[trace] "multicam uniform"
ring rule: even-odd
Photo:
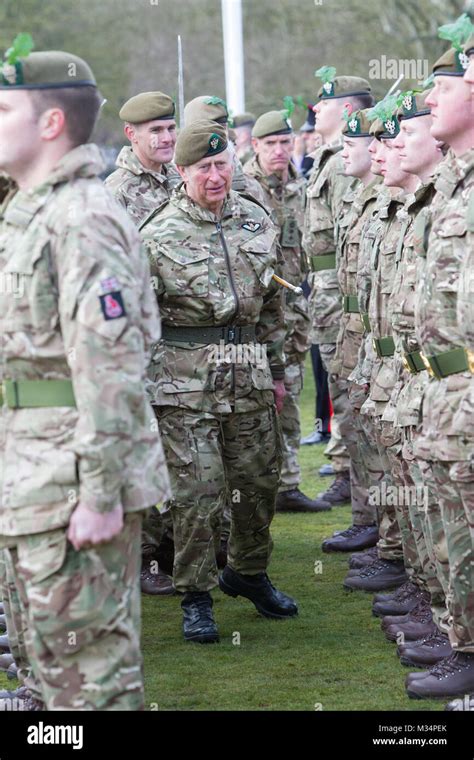
[[[211,590],[217,583],[216,553],[222,509],[226,497],[232,508],[232,526],[228,549],[228,565],[240,574],[253,575],[266,570],[271,551],[270,529],[279,481],[281,450],[274,404],[273,379],[284,379],[283,345],[285,336],[282,290],[271,278],[277,264],[276,251],[277,231],[263,208],[231,190],[219,218],[193,202],[182,188],[147,221],[141,231],[148,250],[156,295],[162,310],[164,339],[159,345],[151,369],[154,397],[175,497],[171,503],[175,541],[174,583],[178,591],[199,592]]]

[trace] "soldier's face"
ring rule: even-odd
[[[344,147],[341,156],[344,162],[344,172],[345,176],[349,176],[361,178],[365,177],[370,172],[371,166],[371,155],[368,150],[369,145],[371,138],[360,137],[356,138],[344,137]]]
[[[294,138],[292,134],[272,135],[263,138],[253,139],[252,142],[256,156],[257,155],[260,165],[266,174],[279,173],[287,169],[290,162],[294,144]]]
[[[338,129],[342,129],[344,125],[342,118],[344,110],[347,105],[342,98],[327,98],[319,101],[313,109],[316,115],[315,124],[315,130],[322,136],[323,141],[331,137]]]
[[[474,97],[474,51],[472,51],[469,56],[470,62],[469,66],[464,76],[464,80],[471,86],[471,97]]]
[[[439,75],[435,77],[435,84],[424,102],[431,107],[432,124],[431,131],[432,136],[450,145],[454,144],[465,136],[472,135],[472,146],[474,146],[474,128],[473,124],[474,114],[474,109],[470,86],[464,77]]]
[[[41,153],[42,145],[42,128],[41,119],[38,121],[27,91],[17,90],[10,91],[2,89],[0,93],[0,170],[4,171],[14,179],[18,179],[26,168],[32,165]]]
[[[177,137],[176,132],[176,123],[174,119],[168,119],[164,120],[156,120],[133,126],[130,137],[129,138],[136,153],[144,165],[157,164],[164,164],[169,162],[173,159],[175,145]]]
[[[384,184],[388,187],[404,187],[408,179],[412,180],[412,176],[401,169],[399,154],[393,139],[386,139],[381,141],[382,150],[378,159],[381,166],[381,173],[384,179]]]
[[[214,211],[223,203],[231,188],[233,168],[231,156],[227,149],[213,157],[205,158],[193,165],[186,167],[177,167],[185,183],[187,194],[201,207]]]
[[[373,138],[369,145],[368,149],[371,159],[371,173],[377,176],[382,176],[382,166],[379,160],[379,156],[382,156],[384,152],[384,148],[383,143],[375,138]]]
[[[400,166],[403,171],[422,177],[442,159],[441,145],[431,134],[432,120],[430,114],[409,119],[402,119],[400,126],[400,133],[393,141],[393,145],[398,151],[400,159]]]

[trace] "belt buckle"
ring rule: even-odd
[[[465,349],[466,356],[469,369],[470,373],[474,375],[474,351],[470,349]]]
[[[435,374],[425,354],[420,351],[420,356],[426,369],[431,377],[435,377]]]

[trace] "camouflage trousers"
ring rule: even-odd
[[[304,370],[304,363],[296,362],[286,366],[284,379],[286,392],[282,410],[279,416],[281,428],[282,450],[282,462],[280,492],[297,488],[301,480],[301,476],[298,455],[301,434],[299,401],[303,386]]]
[[[446,598],[449,582],[449,568],[444,530],[440,506],[431,466],[427,462],[414,458],[413,445],[417,432],[415,427],[407,426],[401,428],[402,438],[402,455],[407,467],[417,495],[416,499],[410,500],[410,517],[421,570],[421,582],[430,595],[433,618],[439,629],[448,634],[449,629]]]
[[[474,465],[470,460],[453,462],[435,461],[430,463],[439,500],[445,534],[449,571],[449,580],[446,599],[449,616],[449,636],[453,648],[474,654]]]
[[[143,710],[143,684],[140,645],[140,589],[139,585],[141,512],[125,515],[123,529],[118,537],[98,547],[76,551],[67,540],[65,529],[18,537],[14,548],[7,549],[13,573],[13,584],[20,598],[26,624],[23,629],[28,660],[41,689],[41,697],[48,710]]]
[[[35,698],[42,700],[41,687],[39,682],[34,676],[27,652],[26,643],[27,617],[14,581],[14,571],[12,565],[11,556],[7,549],[0,552],[0,592],[4,607],[10,650],[18,670],[17,674],[20,684],[28,688]]]
[[[270,527],[274,515],[281,463],[281,445],[279,423],[274,407],[266,407],[245,413],[215,414],[173,407],[159,407],[159,423],[174,497],[170,504],[173,519],[175,548],[174,585],[180,592],[209,591],[217,585],[216,551],[219,547],[222,512],[226,500],[231,509],[231,529],[228,546],[228,565],[243,575],[253,575],[266,570],[272,550]]]
[[[322,362],[328,374],[328,383],[330,396],[333,409],[333,415],[331,419],[331,438],[329,443],[324,452],[331,460],[335,472],[347,472],[350,468],[350,460],[346,445],[340,430],[340,421],[341,413],[338,403],[338,399],[340,394],[337,386],[332,378],[331,363],[336,353],[336,343],[327,343],[323,344],[318,344]]]

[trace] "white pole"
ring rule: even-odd
[[[245,109],[244,66],[242,20],[242,7],[241,0],[221,0],[222,6],[223,36],[225,65],[226,99],[229,109],[234,113],[242,113]]]

